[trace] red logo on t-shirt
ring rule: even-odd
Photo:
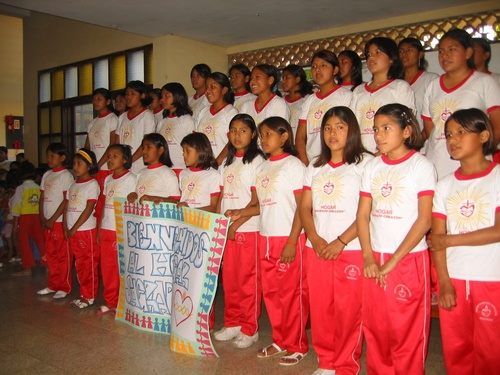
[[[144,194],[146,191],[146,187],[145,185],[141,185],[138,190],[139,192],[139,194]]]
[[[462,204],[459,209],[462,216],[469,217],[474,213],[475,205],[474,203],[468,200]]]
[[[323,115],[323,111],[321,109],[317,109],[319,110],[315,111],[314,116],[314,118],[318,120],[321,119],[322,115]]]
[[[450,115],[451,117],[452,111],[450,109],[446,108],[444,108],[441,114],[441,119],[444,123],[449,117]]]
[[[114,190],[110,190],[108,193],[108,197],[113,197],[114,193]]]
[[[206,134],[210,134],[212,132],[213,128],[211,125],[209,125],[205,127],[205,132]]]
[[[368,109],[365,115],[368,120],[372,120],[373,119],[375,114],[375,110],[373,108],[369,108],[371,109]]]
[[[392,185],[388,182],[386,182],[381,188],[380,190],[383,197],[387,197],[391,194],[392,190]]]
[[[269,178],[267,177],[266,176],[263,180],[262,178],[261,185],[264,189],[265,188],[267,187],[269,182]]]
[[[228,183],[232,183],[234,179],[234,175],[233,174],[229,174],[226,179]]]
[[[333,192],[334,188],[334,184],[332,182],[328,181],[323,187],[323,190],[325,194],[329,195]]]
[[[188,190],[191,191],[193,190],[195,186],[194,182],[190,182],[188,185]]]

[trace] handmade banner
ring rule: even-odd
[[[228,219],[221,215],[184,207],[179,209],[173,204],[162,203],[158,205],[148,202],[142,205],[129,203],[124,199],[115,199],[115,207],[117,234],[117,243],[120,273],[120,296],[115,318],[141,330],[171,334],[170,348],[175,351],[198,356],[217,356],[210,339],[208,323],[208,317],[215,295],[219,270],[226,238]]]

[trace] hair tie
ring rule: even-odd
[[[81,149],[77,151],[77,154],[81,155],[89,164],[93,164],[92,159],[88,153]]]
[[[272,92],[275,93],[276,93],[278,88],[278,84],[274,84],[276,85],[273,85]]]

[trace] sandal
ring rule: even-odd
[[[79,299],[76,299],[71,302],[71,306],[81,309],[83,309],[93,305],[94,301],[94,299],[88,299],[83,298]]]
[[[106,314],[108,313],[112,313],[116,311],[116,309],[115,307],[111,307],[111,308],[105,305],[103,305],[97,310],[97,314],[100,315]]]
[[[279,361],[279,364],[283,366],[293,366],[299,363],[307,354],[307,352],[305,353],[294,352],[294,353],[281,357]]]
[[[269,358],[286,352],[286,350],[281,348],[277,345],[277,344],[273,343],[272,344],[268,346],[263,348],[257,353],[257,357],[260,358]],[[269,351],[273,349],[274,349],[274,352],[269,353],[271,352]]]

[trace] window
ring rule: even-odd
[[[142,80],[148,85],[152,85],[152,45],[125,51],[39,72],[38,136],[39,152],[39,160],[41,164],[47,162],[45,152],[48,145],[54,142],[63,142],[71,153],[84,146],[90,121],[97,115],[93,110],[91,94],[94,90],[101,87],[109,89],[115,94],[125,88],[126,82],[133,80]]]

